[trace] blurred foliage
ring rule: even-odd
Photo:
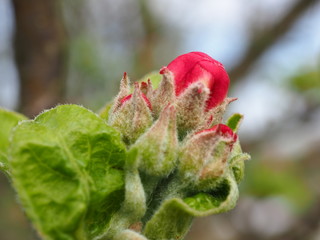
[[[244,193],[261,198],[272,196],[278,196],[286,198],[286,200],[292,204],[294,210],[301,212],[307,209],[313,201],[314,195],[307,183],[302,171],[300,162],[286,161],[258,160],[256,155],[254,161],[247,162],[246,167],[246,174],[243,183],[241,187]]]
[[[291,88],[298,92],[302,94],[309,100],[313,101],[320,102],[320,71],[319,69],[315,70],[305,71],[296,75],[289,79],[289,84]]]

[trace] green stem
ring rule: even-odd
[[[171,174],[166,178],[158,178],[147,176],[145,176],[144,186],[146,186],[148,190],[147,199],[147,211],[145,215],[142,220],[143,224],[150,220],[154,213],[160,206],[163,201],[164,200],[169,196],[168,189],[172,184],[175,180],[174,179],[176,178],[175,174]],[[147,180],[151,179],[151,181]],[[152,188],[151,190],[151,186],[152,184]],[[154,180],[157,179],[157,181]]]
[[[193,217],[182,209],[180,206],[180,203],[176,202],[176,198],[167,200],[163,203],[158,211],[154,215],[147,223],[144,230],[144,234],[149,240],[170,239],[175,239],[179,240],[183,239],[186,234],[190,228],[192,223]]]
[[[181,207],[177,207],[172,199],[180,198],[184,198],[186,193],[184,191],[188,184],[183,183],[178,176],[177,173],[173,173],[167,178],[159,183],[157,187],[154,190],[154,195],[152,195],[152,199],[148,207],[148,210],[146,214],[143,219],[143,223],[145,223],[144,233],[147,238],[151,240],[168,239],[182,239],[191,227],[193,217],[189,214],[184,211]]]

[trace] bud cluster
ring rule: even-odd
[[[157,88],[153,89],[152,80],[136,82],[132,86],[125,72],[120,84],[120,90],[109,111],[108,118],[108,123],[119,131],[129,150],[129,155],[134,157],[129,164],[128,171],[132,172],[129,168],[137,168],[145,191],[143,199],[145,206],[148,202],[152,205],[160,207],[158,199],[153,202],[152,197],[161,198],[158,192],[162,189],[163,179],[167,182],[172,178],[179,179],[169,186],[167,191],[171,197],[177,194],[182,198],[187,196],[177,193],[209,189],[230,176],[238,182],[236,171],[241,168],[243,160],[248,159],[248,155],[243,155],[241,150],[236,132],[243,115],[238,114],[231,117],[227,123],[223,124],[223,115],[229,103],[237,99],[227,97],[229,82],[229,77],[222,64],[203,53],[197,52],[193,52],[179,56],[165,67],[161,68],[160,72],[162,79]],[[146,229],[153,229],[150,222]],[[157,216],[153,221],[158,223]],[[148,219],[148,211],[144,218]],[[231,183],[236,181],[230,180]]]
[[[222,64],[203,53],[194,52],[182,55],[160,70],[162,78],[158,88],[154,90],[150,79],[145,82],[135,82],[132,92],[130,81],[125,72],[120,85],[120,90],[110,110],[108,123],[120,131],[125,142],[132,148],[138,148],[138,159],[140,168],[151,174],[158,175],[168,175],[176,166],[178,155],[180,155],[179,166],[179,171],[183,172],[182,176],[198,179],[206,178],[206,176],[217,177],[223,174],[230,153],[237,136],[228,126],[221,124],[222,117],[228,104],[236,99],[226,97],[229,84],[229,78]]]

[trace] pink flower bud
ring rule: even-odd
[[[223,175],[227,167],[227,162],[233,148],[234,143],[237,141],[237,136],[227,125],[219,124],[211,128],[198,132],[188,139],[181,150],[180,164],[180,168],[179,170],[183,177],[187,179],[192,179],[196,182],[206,179],[215,179]]]
[[[188,87],[192,83],[200,81],[210,90],[210,94],[208,99],[206,103],[206,110],[209,110],[223,102],[223,101],[227,95],[230,80],[226,71],[225,70],[223,65],[206,54],[201,52],[192,52],[185,54],[181,55],[172,61],[167,67],[173,74],[174,76],[175,92],[177,97],[184,92]]]
[[[155,90],[151,99],[152,104],[153,108],[153,113],[156,118],[159,116],[164,107],[168,105],[169,104],[173,104],[175,100],[174,85],[172,73],[166,68],[168,67],[162,67],[159,73],[163,75],[162,81],[160,82],[159,87]]]
[[[124,98],[125,96],[129,95],[131,90],[130,87],[130,80],[126,72],[124,72],[120,84],[120,90],[117,96],[115,97],[113,106],[111,107],[110,112],[112,113],[118,110],[119,106],[121,105],[120,100]]]
[[[180,134],[185,133],[192,129],[196,129],[198,125],[202,123],[205,117],[205,103],[209,96],[209,92],[208,88],[204,86],[202,82],[195,82],[188,87],[178,98],[176,102],[177,110],[177,123]]]
[[[109,114],[109,118],[108,123],[115,128],[121,132],[124,141],[129,144],[133,143],[138,137],[144,133],[147,128],[151,125],[153,121],[152,114],[151,110],[152,110],[151,104],[147,97],[142,93],[140,88],[139,83],[136,82],[134,86],[134,90],[133,94],[130,94],[121,98],[117,98]]]

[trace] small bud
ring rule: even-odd
[[[204,130],[197,133],[189,139],[187,141],[181,150],[180,163],[179,171],[183,178],[191,180],[194,182],[198,182],[204,179],[215,179],[223,175],[227,165],[227,161],[233,146],[237,139],[237,136],[228,126],[221,124],[213,126],[213,128]]]
[[[222,124],[216,125],[210,130],[212,131],[217,130],[219,135],[222,137],[216,146],[214,151],[213,153],[213,157],[214,161],[209,162],[202,170],[200,177],[200,179],[211,178],[216,178],[224,174],[227,165],[227,161],[232,151],[234,145],[237,140],[237,136],[228,126]]]
[[[178,141],[177,137],[176,124],[176,114],[174,106],[170,105],[165,108],[161,113],[159,118],[149,130],[143,135],[138,139],[131,149],[137,149],[138,155],[139,168],[145,172],[151,175],[158,176],[164,176],[169,174],[174,168],[177,157]]]
[[[209,89],[201,82],[197,82],[190,85],[178,98],[176,103],[177,109],[177,123],[179,132],[184,133],[199,126],[203,122],[205,115],[205,111],[206,101],[209,95]]]
[[[163,75],[162,81],[160,83],[159,87],[155,90],[153,95],[151,98],[151,104],[152,102],[154,116],[157,118],[164,107],[170,104],[174,103],[175,97],[173,81],[172,73],[169,71],[167,67],[163,67],[160,71],[159,73]]]
[[[135,83],[134,93],[126,96],[113,104],[118,106],[111,109],[115,109],[110,115],[109,124],[121,132],[123,136],[124,141],[131,144],[141,135],[142,135],[147,128],[152,124],[153,118],[152,120],[151,109],[152,109],[151,104],[147,97],[141,92],[139,84]]]
[[[114,103],[110,110],[111,113],[115,112],[117,109],[121,104],[120,100],[124,98],[124,97],[129,95],[131,91],[130,86],[130,80],[126,72],[124,72],[123,76],[120,82],[120,90],[118,94],[115,98],[114,101]]]
[[[210,91],[209,97],[206,104],[206,110],[209,110],[220,104],[224,100],[227,95],[230,80],[226,71],[221,63],[213,59],[208,55],[204,53],[200,52],[191,52],[186,54],[181,55],[175,59],[169,64],[167,68],[171,71],[174,77],[175,92],[176,96],[180,96],[189,86],[191,84],[197,82],[202,82]]]

